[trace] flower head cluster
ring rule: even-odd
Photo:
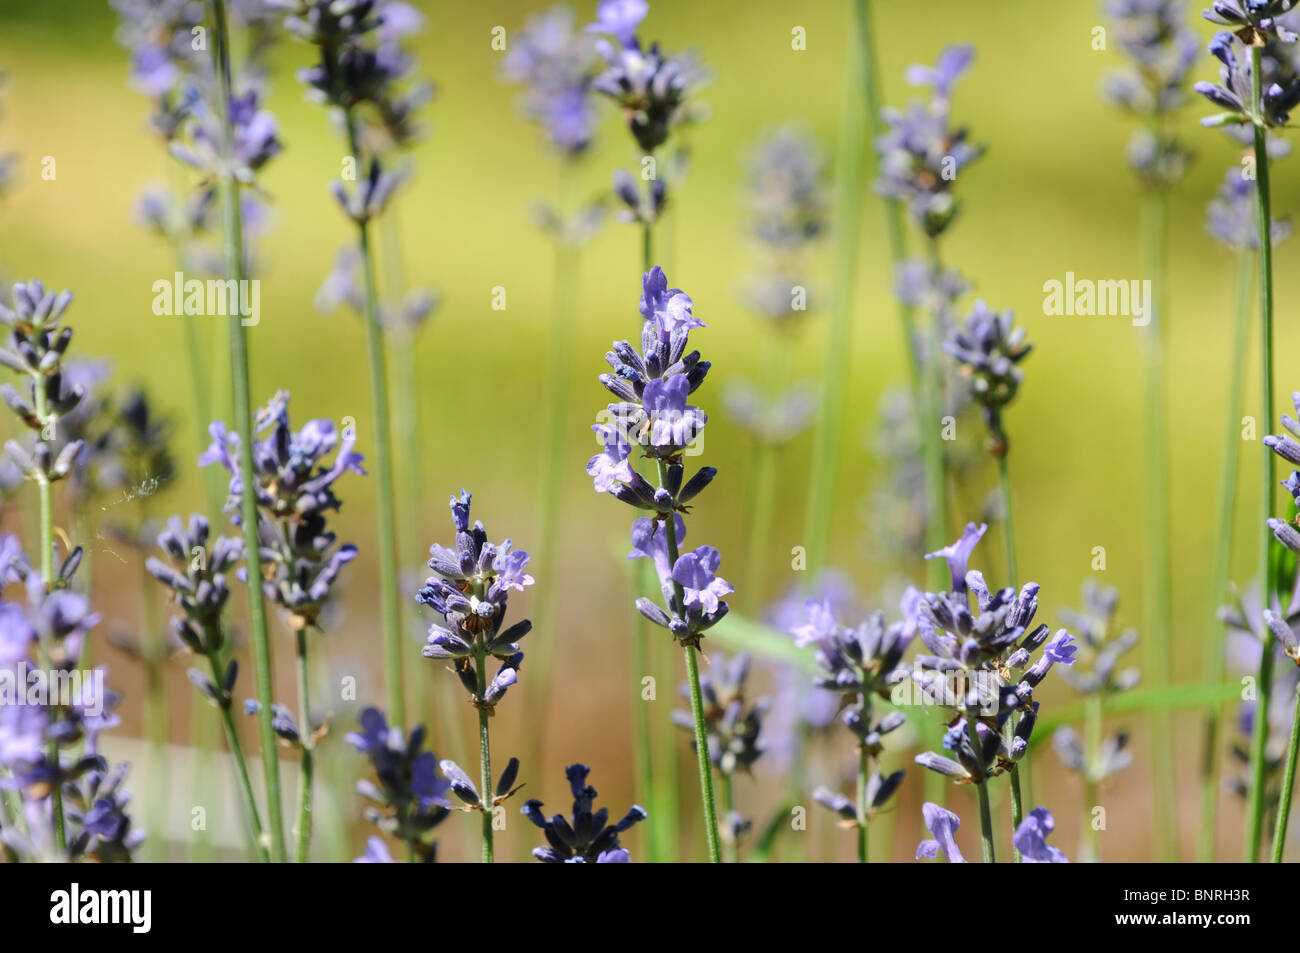
[[[267,597],[289,613],[294,628],[314,626],[343,566],[355,558],[357,550],[353,544],[338,546],[335,534],[326,528],[326,514],[342,505],[333,490],[337,480],[349,471],[364,475],[361,455],[354,451],[355,434],[349,426],[340,435],[329,419],[312,419],[299,431],[291,431],[288,412],[289,394],[281,390],[257,416],[255,434],[266,434],[265,439],[255,440],[251,449],[256,485],[253,489],[260,514],[259,533],[262,544],[263,590]],[[238,436],[218,420],[209,427],[213,442],[199,459],[200,465],[220,464],[231,474],[227,510],[238,525],[240,500],[243,493],[237,456],[241,452]]]
[[[1083,585],[1083,607],[1077,610],[1062,610],[1062,621],[1080,637],[1077,645],[1079,652],[1074,665],[1061,669],[1061,677],[1079,693],[1090,696],[1107,696],[1128,691],[1138,684],[1140,672],[1135,668],[1117,669],[1119,658],[1137,645],[1138,635],[1132,628],[1116,634],[1111,631],[1118,602],[1118,590],[1089,581]],[[1102,738],[1096,751],[1088,752],[1078,733],[1070,726],[1061,726],[1053,736],[1053,748],[1066,768],[1079,774],[1087,781],[1099,782],[1124,770],[1132,762],[1132,754],[1128,747],[1129,736],[1124,730]]]
[[[727,614],[730,606],[722,599],[734,591],[730,583],[717,575],[721,559],[718,549],[706,545],[682,552],[673,560],[665,524],[656,518],[639,518],[634,521],[631,532],[632,546],[628,558],[650,558],[654,564],[667,610],[650,598],[642,597],[635,602],[639,612],[653,623],[670,631],[675,639],[685,645],[698,644],[700,637]],[[681,516],[674,515],[675,545],[679,546],[685,539],[686,528]]]
[[[979,406],[989,433],[991,450],[997,455],[1004,455],[1008,448],[1008,438],[1002,426],[1002,409],[1015,397],[1024,374],[1018,365],[1030,352],[1032,345],[1026,342],[1024,328],[1014,326],[1012,312],[997,312],[989,309],[982,299],[975,304],[964,325],[953,328],[943,344],[944,349],[955,361],[963,374],[969,378],[971,398]]]
[[[407,845],[410,855],[421,862],[433,862],[436,858],[435,828],[448,816],[450,783],[439,774],[439,762],[434,752],[422,750],[426,734],[424,725],[417,726],[406,739],[398,728],[389,727],[382,712],[372,707],[364,709],[359,717],[359,730],[348,734],[345,739],[367,757],[374,772],[374,779],[357,782],[357,792],[370,803],[365,812],[365,818],[383,833]],[[366,854],[357,862],[393,862],[381,837],[371,837]]]
[[[547,863],[628,863],[631,859],[629,852],[620,845],[619,835],[646,818],[646,811],[635,804],[620,821],[609,824],[609,813],[606,808],[594,809],[594,802],[598,792],[586,782],[590,768],[582,764],[573,764],[564,769],[573,797],[572,818],[557,814],[548,819],[542,812],[543,802],[534,798],[526,802],[521,812],[543,831],[549,846],[535,848],[532,853],[540,861]]]
[[[489,542],[481,521],[470,522],[471,494],[462,490],[460,496],[451,496],[450,505],[457,536],[454,550],[434,543],[428,565],[437,574],[427,580],[415,598],[444,617],[447,626],[431,624],[423,653],[426,658],[451,660],[475,707],[491,711],[515,682],[524,656],[518,643],[531,629],[531,622],[525,619],[503,628],[510,590],[521,592],[535,580],[525,571],[530,559],[528,552],[513,549],[509,538],[498,545]],[[490,656],[502,664],[489,680],[485,667]]]
[[[1068,859],[1061,849],[1046,843],[1046,838],[1053,832],[1055,825],[1054,817],[1046,808],[1038,807],[1031,810],[1013,834],[1013,843],[1023,863],[1069,863]],[[924,822],[932,837],[918,843],[915,859],[936,859],[941,852],[950,863],[966,863],[956,841],[956,832],[960,826],[960,818],[954,813],[934,803],[926,802],[922,810]]]
[[[119,43],[130,54],[130,81],[132,86],[150,99],[154,109],[151,122],[157,132],[169,141],[177,135],[187,113],[194,107],[198,94],[194,79],[203,72],[209,58],[195,50],[193,30],[204,25],[205,13],[203,5],[187,0],[111,0],[111,5],[118,14],[119,24],[116,36]]]
[[[1210,10],[1203,11],[1204,18],[1212,23],[1232,27],[1242,41],[1253,45],[1271,39],[1289,43],[1297,42],[1297,34],[1284,23],[1284,16],[1297,7],[1297,0],[1214,0]]]
[[[606,66],[595,79],[593,86],[623,109],[632,136],[643,151],[651,153],[666,142],[672,130],[685,117],[688,94],[702,78],[690,59],[664,54],[656,42],[644,49],[636,31],[650,8],[644,0],[602,0],[597,9],[597,20],[587,26],[587,32],[603,35],[595,46]]]
[[[1188,77],[1198,55],[1198,37],[1185,21],[1185,7],[1179,0],[1110,0],[1105,10],[1113,19],[1113,31],[1128,62],[1125,67],[1107,77],[1104,88],[1105,97],[1115,106],[1143,120],[1147,124],[1133,134],[1127,152],[1129,163],[1143,183],[1150,187],[1173,185],[1184,176],[1190,155],[1174,136],[1160,128],[1162,118],[1174,113],[1186,103]]]
[[[1300,466],[1300,426],[1298,422],[1287,415],[1282,415],[1281,421],[1287,433],[1279,435],[1266,435],[1263,444],[1288,463],[1296,467]],[[1279,542],[1294,552],[1300,552],[1300,533],[1295,522],[1278,518],[1273,518],[1268,521],[1267,525]],[[1295,500],[1300,501],[1300,470],[1295,470],[1282,485],[1290,492]],[[1291,395],[1299,418],[1300,416],[1300,391]]]
[[[764,754],[765,746],[760,737],[764,718],[771,707],[767,698],[760,698],[750,703],[746,693],[746,683],[751,667],[751,658],[743,653],[729,659],[717,653],[712,659],[712,674],[701,674],[700,683],[710,760],[718,771],[726,775],[749,773],[753,764]],[[673,712],[673,721],[681,728],[693,732],[694,724],[691,713],[679,710]],[[684,684],[678,687],[682,698],[690,699],[689,686]]]
[[[1241,168],[1233,166],[1225,174],[1223,184],[1207,206],[1206,217],[1206,229],[1213,238],[1236,250],[1251,250],[1258,247],[1258,231],[1255,208],[1255,183],[1243,175]],[[1289,217],[1271,222],[1271,241],[1275,245],[1289,237],[1292,231]]]
[[[930,653],[916,656],[912,679],[926,703],[950,709],[954,713],[943,745],[955,755],[955,760],[929,752],[917,756],[917,762],[930,769],[961,781],[979,783],[1010,768],[1025,755],[1039,709],[1032,693],[1056,663],[1071,665],[1074,660],[1073,636],[1063,628],[1053,636],[1045,623],[1031,629],[1038,604],[1039,584],[1027,583],[1018,594],[1013,587],[990,592],[980,571],[966,571],[972,551],[988,527],[968,524],[961,539],[926,558],[946,558],[952,579],[952,590],[944,593],[926,593],[919,602],[916,623],[921,641]],[[1007,721],[1017,715],[1009,738],[1004,733]],[[977,596],[978,614],[971,611],[970,594]],[[1032,654],[1041,648],[1043,653],[1035,660]]]
[[[822,235],[827,225],[827,202],[825,178],[827,165],[825,156],[807,132],[792,126],[784,126],[773,130],[762,137],[752,149],[748,162],[746,179],[751,231],[757,240],[772,248],[795,249]]]
[[[261,94],[254,88],[243,93],[232,95],[227,108],[231,129],[228,141],[220,114],[207,110],[195,116],[190,143],[174,140],[169,148],[175,157],[206,174],[203,184],[204,191],[215,189],[217,183],[227,177],[245,185],[255,185],[257,174],[268,162],[282,151],[283,146],[278,137],[278,124],[274,115],[261,106]]]
[[[886,107],[881,115],[889,129],[875,142],[880,158],[877,191],[882,195],[902,202],[916,223],[932,238],[939,236],[952,224],[959,211],[959,204],[951,188],[959,173],[983,154],[983,147],[970,144],[967,129],[951,125],[950,102],[952,89],[974,60],[974,49],[968,46],[950,46],[943,50],[935,67],[912,66],[906,75],[910,84],[930,87],[929,101],[912,103],[905,112]]]
[[[209,522],[202,516],[194,513],[186,526],[178,517],[172,517],[157,539],[158,546],[168,558],[166,562],[153,556],[147,560],[146,569],[169,591],[181,614],[172,618],[171,628],[178,641],[196,654],[208,658],[214,679],[198,669],[191,669],[188,674],[191,681],[208,699],[221,708],[230,708],[238,670],[236,661],[231,659],[223,672],[219,665],[226,639],[221,623],[221,617],[229,598],[228,574],[238,563],[242,554],[242,541],[236,537],[219,536],[212,540]]]
[[[889,699],[893,686],[908,679],[907,669],[901,665],[902,657],[916,633],[915,613],[920,594],[909,586],[902,599],[903,621],[887,625],[882,612],[873,613],[853,629],[839,624],[830,599],[806,601],[806,621],[790,629],[797,647],[815,646],[815,660],[822,671],[813,681],[817,687],[839,695],[842,712],[840,720],[856,739],[859,751],[877,764],[884,749],[884,737],[902,726],[906,717],[895,709],[876,719],[873,709],[874,698]],[[858,808],[851,799],[823,787],[814,792],[814,799],[849,822],[862,823],[883,807],[900,786],[905,773],[900,770],[886,776],[873,768],[867,780],[866,818],[858,818]]]
[[[1204,126],[1225,126],[1247,124],[1276,129],[1288,125],[1291,111],[1300,103],[1300,77],[1280,75],[1266,85],[1261,74],[1261,95],[1257,103],[1253,91],[1254,80],[1250,55],[1240,36],[1220,30],[1209,43],[1209,52],[1220,61],[1220,84],[1201,81],[1195,84],[1195,90],[1225,112],[1201,119]],[[1295,34],[1289,34],[1289,38],[1278,35],[1274,38],[1287,43],[1295,43]]]
[[[0,599],[0,685],[8,685],[9,700],[0,705],[0,788],[17,793],[26,822],[25,833],[6,825],[0,839],[24,860],[127,860],[144,835],[133,829],[126,811],[128,796],[120,787],[125,768],[113,770],[98,752],[99,733],[117,725],[118,696],[105,687],[104,668],[81,668],[87,637],[100,618],[83,595],[69,590],[82,554],[78,547],[63,564],[49,587],[31,567],[16,537],[0,537],[0,588],[12,586],[25,592],[20,600]],[[55,847],[52,793],[62,794],[66,824],[66,850]]]
[[[524,87],[520,105],[525,116],[540,125],[551,145],[569,158],[584,154],[595,135],[597,116],[592,97],[593,68],[595,59],[595,44],[589,32],[576,30],[574,11],[565,5],[557,5],[546,11],[529,17],[524,28],[514,33],[501,68],[506,79]]]
[[[805,431],[814,418],[818,405],[817,396],[806,382],[797,383],[784,392],[768,400],[757,386],[742,379],[734,379],[726,384],[723,393],[723,403],[734,421],[758,443],[773,446],[786,444]]]

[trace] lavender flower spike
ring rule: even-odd
[[[1055,824],[1053,816],[1046,808],[1038,807],[1030,811],[1015,832],[1013,839],[1014,846],[1021,853],[1022,863],[1069,863],[1068,859],[1062,850],[1046,843],[1046,838],[1054,831]]]
[[[591,769],[582,763],[567,766],[565,771],[573,797],[572,820],[558,814],[548,819],[541,811],[543,801],[530,799],[520,811],[535,825],[543,830],[549,846],[535,848],[532,853],[540,861],[547,863],[624,863],[630,861],[630,855],[621,845],[618,836],[646,818],[646,810],[634,804],[622,819],[612,825],[608,823],[608,809],[593,810],[594,802],[598,792],[585,782]]]

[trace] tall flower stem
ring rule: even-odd
[[[489,719],[492,711],[484,705],[478,708],[479,732],[480,778],[482,805],[482,862],[494,863],[492,815],[491,804],[493,787],[492,782]],[[486,649],[481,635],[475,642],[475,661],[477,681],[477,698],[484,698],[486,691]]]
[[[1297,756],[1300,751],[1300,687],[1297,687],[1285,764],[1271,852],[1271,862],[1280,864],[1283,859],[1297,763]]]
[[[981,779],[976,785],[980,813],[982,858],[985,863],[996,863],[996,854],[992,819],[986,779]],[[968,712],[966,716],[967,732],[973,751],[981,751],[975,719]]]
[[[836,247],[829,333],[824,369],[819,423],[815,431],[810,482],[805,521],[808,566],[814,570],[822,568],[826,560],[839,455],[848,364],[851,356],[853,299],[855,286],[866,137],[864,114],[871,106],[864,101],[869,85],[870,38],[867,0],[854,0],[854,28],[850,43],[845,101],[841,109],[834,208]]]
[[[267,862],[270,856],[263,841],[264,829],[248,771],[246,761],[229,704],[218,703],[218,707],[244,799],[252,837],[251,850],[260,861]],[[216,652],[209,656],[214,685],[223,685],[225,676]],[[208,640],[212,641],[212,633],[208,633]]]
[[[296,834],[296,862],[305,863],[309,853],[313,821],[314,742],[310,712],[310,668],[308,659],[307,630],[302,626],[296,626],[295,631],[297,682],[299,701],[299,726],[301,745],[301,770],[299,806]]]
[[[1263,419],[1271,426],[1275,418],[1273,395],[1273,304],[1271,226],[1271,198],[1265,128],[1257,118],[1254,127],[1254,148],[1256,183],[1256,213],[1259,250],[1258,273],[1260,296],[1261,370]],[[1274,656],[1271,634],[1266,630],[1258,634],[1262,642],[1250,762],[1250,783],[1247,812],[1246,861],[1255,862],[1258,858],[1264,824],[1266,751]],[[1263,528],[1272,516],[1275,484],[1275,454],[1266,453],[1262,471],[1260,528],[1258,532],[1261,542],[1259,570],[1261,590],[1260,610],[1270,607],[1272,601],[1271,534]],[[1260,46],[1251,46],[1253,109],[1260,109],[1262,93],[1262,58]]]
[[[1019,578],[1016,554],[1012,493],[1006,448],[1002,447],[997,454],[1000,486],[1004,513],[1004,531],[1008,577],[1008,585],[1019,586]],[[1013,831],[1018,829],[1023,819],[1023,802],[1020,783],[1019,764],[1013,764],[1009,772],[1009,782]],[[1013,719],[1008,719],[1008,730],[1013,730],[1014,726]],[[1017,862],[1020,858],[1018,849],[1015,853]]]
[[[1101,770],[1101,755],[1103,724],[1102,696],[1095,694],[1088,698],[1085,704],[1084,742],[1085,746],[1084,777],[1084,812],[1082,820],[1086,847],[1083,858],[1091,862],[1101,862],[1099,832],[1093,824],[1092,810],[1099,804],[1099,784],[1097,780]]]
[[[41,471],[38,477],[39,513],[41,552],[40,562],[42,583],[46,592],[52,591],[54,581],[53,550],[53,511],[52,488],[47,475]],[[51,788],[52,814],[56,847],[61,851],[66,847],[66,829],[61,784],[53,784]],[[36,378],[33,389],[36,415],[44,428],[50,420],[48,404],[43,379]],[[49,750],[51,760],[57,763],[60,758],[57,743],[51,743]],[[48,646],[43,650],[48,653]]]
[[[1149,633],[1149,661],[1155,687],[1170,685],[1172,678],[1170,506],[1165,362],[1168,335],[1167,294],[1167,193],[1160,187],[1149,192],[1143,206],[1143,271],[1152,277],[1154,311],[1145,335],[1145,369],[1147,469],[1147,504],[1149,523],[1147,626]],[[1164,861],[1177,860],[1176,789],[1173,745],[1172,714],[1168,708],[1153,709],[1150,719],[1154,783],[1152,787],[1158,855]]]
[[[233,407],[240,443],[239,463],[241,484],[245,489],[240,499],[241,520],[249,582],[246,588],[248,595],[251,640],[257,692],[261,708],[259,715],[260,737],[267,792],[271,860],[282,863],[286,858],[280,778],[272,716],[272,670],[265,609],[261,588],[256,582],[262,578],[256,495],[248,489],[256,485],[251,452],[253,438],[247,337],[244,325],[238,315],[228,319]],[[232,131],[229,111],[232,89],[228,25],[225,0],[212,0],[215,29],[214,51],[219,85],[218,107],[227,155],[232,149]],[[221,180],[226,266],[232,280],[244,280],[243,226],[238,184],[227,174]]]
[[[406,725],[405,701],[402,677],[402,648],[399,627],[398,589],[396,557],[396,522],[394,502],[388,383],[384,342],[379,316],[377,283],[368,221],[363,220],[357,225],[365,288],[365,319],[370,388],[375,446],[378,516],[377,532],[379,553],[379,599],[385,675],[390,716],[396,725]],[[359,163],[361,158],[356,117],[350,108],[344,114],[350,152]]]
[[[683,645],[688,679],[696,752],[699,771],[703,812],[710,863],[717,863],[720,859],[716,806],[712,777],[711,761],[709,752],[695,645]],[[670,565],[675,567],[679,554],[675,520],[670,517],[663,521]],[[673,584],[676,603],[679,607],[684,606],[684,594],[682,585],[674,579]],[[667,484],[667,468],[662,460],[658,463],[660,487]]]
[[[1205,617],[1211,621],[1206,646],[1205,670],[1207,683],[1219,685],[1225,676],[1224,628],[1217,620],[1217,610],[1226,601],[1230,571],[1241,423],[1242,391],[1249,325],[1249,313],[1252,285],[1253,256],[1242,250],[1238,255],[1235,295],[1235,320],[1229,372],[1230,376],[1219,485],[1220,491],[1216,539],[1220,542],[1213,549],[1209,605]],[[1201,805],[1198,829],[1198,861],[1210,863],[1214,859],[1218,826],[1221,706],[1215,705],[1206,712],[1203,758],[1201,765]]]
[[[869,757],[865,749],[861,749],[859,753],[859,760],[857,782],[857,859],[859,863],[869,863],[868,801],[867,792],[870,768]]]

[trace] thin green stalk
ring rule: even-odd
[[[1167,195],[1158,188],[1147,194],[1143,209],[1143,271],[1152,276],[1153,312],[1145,337],[1146,358],[1145,381],[1147,436],[1147,504],[1150,517],[1148,568],[1147,632],[1144,640],[1149,648],[1149,665],[1154,686],[1169,685],[1172,680],[1170,506],[1165,363],[1168,326],[1166,310],[1167,236]],[[1157,854],[1162,861],[1177,860],[1176,791],[1172,713],[1167,709],[1154,709],[1150,717],[1154,781],[1152,792],[1156,822]]]
[[[870,773],[869,756],[865,748],[860,748],[857,781],[856,799],[857,807],[857,861],[861,863],[869,863],[869,809],[867,791]]]
[[[724,816],[729,817],[734,810],[734,802],[733,779],[730,773],[720,772],[723,800]],[[734,839],[729,836],[723,840],[722,849],[723,855],[722,859],[724,863],[737,863],[739,859],[738,845]]]
[[[1218,621],[1217,610],[1226,601],[1230,570],[1236,494],[1242,405],[1242,390],[1249,326],[1249,313],[1254,262],[1251,255],[1243,250],[1238,255],[1235,295],[1235,318],[1232,349],[1229,364],[1230,383],[1227,396],[1222,459],[1219,483],[1220,493],[1216,537],[1218,544],[1212,548],[1210,599],[1205,615],[1210,624],[1206,645],[1205,670],[1207,684],[1221,684],[1225,675],[1225,627]],[[1214,860],[1218,826],[1221,705],[1211,705],[1206,714],[1201,776],[1201,806],[1198,830],[1198,861],[1207,863]]]
[[[710,863],[718,863],[720,858],[716,806],[712,778],[712,773],[696,654],[697,647],[686,643],[684,650],[688,680],[703,811]],[[679,553],[675,519],[669,518],[663,521],[670,565],[676,565]],[[673,586],[677,606],[684,606],[684,592],[681,584],[674,579]],[[661,459],[658,464],[660,486],[666,485],[666,465]]]
[[[1285,852],[1286,837],[1297,763],[1297,757],[1300,752],[1300,688],[1297,688],[1291,726],[1272,846],[1271,859],[1272,863],[1281,863]]]
[[[305,627],[296,627],[295,631],[297,682],[299,701],[299,725],[301,745],[301,772],[298,820],[296,832],[296,863],[306,863],[309,853],[313,821],[314,740],[311,724],[310,703],[310,671],[308,659],[307,632]]]
[[[853,302],[856,277],[864,158],[866,150],[865,114],[870,105],[864,102],[869,86],[867,62],[870,56],[870,39],[866,0],[854,0],[855,30],[850,38],[849,67],[845,72],[847,85],[840,123],[834,212],[836,247],[829,331],[824,365],[820,417],[814,436],[810,483],[805,518],[807,566],[813,571],[824,568],[828,549],[843,418],[848,367],[851,355]]]
[[[642,698],[642,680],[649,669],[644,618],[633,606],[632,684],[634,707],[635,760],[637,788],[653,799],[655,795],[654,787],[658,782],[654,775],[647,704]],[[671,831],[663,829],[663,821],[651,815],[647,821],[651,825],[648,845],[651,863],[663,862],[668,855],[668,847],[671,843]],[[638,585],[636,594],[638,598],[643,590]],[[639,580],[640,572],[633,574],[633,578]]]
[[[270,856],[275,863],[286,860],[279,768],[272,719],[272,670],[265,609],[261,588],[255,581],[261,579],[259,521],[255,493],[241,493],[241,519],[249,584],[245,587],[248,597],[251,640],[257,693],[260,704],[259,723],[270,832]],[[256,485],[250,448],[253,442],[247,335],[242,320],[236,314],[229,319],[229,341],[234,414],[243,452],[239,453],[240,481],[245,488]],[[229,112],[232,89],[228,27],[225,0],[212,0],[215,28],[214,52],[219,85],[218,110],[227,154],[230,150],[232,133]],[[243,226],[238,184],[229,176],[222,176],[221,183],[226,265],[231,279],[244,280]]]
[[[976,785],[981,824],[981,843],[983,862],[988,863],[996,863],[996,855],[991,812],[987,787],[987,779],[982,779]],[[981,750],[976,720],[969,711],[966,716],[967,733],[973,751]]]
[[[46,593],[51,591],[55,582],[53,559],[53,505],[51,484],[45,474],[41,473],[38,480],[41,552],[41,577]],[[61,784],[54,784],[51,793],[52,811],[56,846],[61,852],[66,846],[66,828]],[[33,390],[36,416],[44,428],[50,420],[49,411],[43,379],[39,377],[35,380]],[[57,743],[51,742],[49,752],[52,761],[57,761],[59,756]],[[49,644],[42,649],[48,654]]]
[[[492,812],[491,807],[493,787],[492,780],[490,745],[489,719],[491,712],[488,707],[484,706],[478,708],[479,728],[480,777],[482,805],[482,862],[487,863],[494,863],[493,844]],[[480,699],[484,697],[486,690],[486,648],[481,635],[476,641],[475,650],[477,685],[477,695]]]
[[[164,672],[167,650],[154,589],[157,585],[142,563],[139,574],[140,594],[140,648],[146,683],[142,712],[147,738],[148,817],[149,829],[158,833],[146,846],[149,855],[156,859],[165,858],[164,820],[166,811],[168,762],[165,755],[168,723]],[[147,526],[149,518],[147,500],[143,500],[139,508],[140,526]]]
[[[229,704],[218,703],[226,736],[244,799],[252,837],[251,849],[261,862],[269,861],[269,855],[263,840],[264,831],[256,799],[253,790],[245,758]],[[223,685],[225,676],[218,657],[214,652],[208,656],[213,677],[213,684],[219,686]]]
[[[1001,447],[996,454],[998,462],[999,478],[1004,514],[1004,533],[1008,579],[1008,585],[1017,586],[1019,581],[1016,553],[1012,494],[1008,463],[1008,454],[1005,447]],[[1020,781],[1019,764],[1013,764],[1009,772],[1012,831],[1018,830],[1023,819],[1023,803]],[[1015,716],[1008,720],[1007,731],[1014,731]],[[1020,852],[1012,846],[1016,862],[1020,862]]]
[[[1084,744],[1085,748],[1084,772],[1085,796],[1083,827],[1086,848],[1081,849],[1082,859],[1091,862],[1101,862],[1099,831],[1093,825],[1092,810],[1098,805],[1099,797],[1098,777],[1101,770],[1101,752],[1103,727],[1102,696],[1092,694],[1085,703]]]
[[[357,223],[365,286],[365,318],[372,417],[375,441],[375,474],[378,509],[379,594],[381,630],[384,649],[385,673],[390,718],[395,725],[406,725],[401,639],[399,627],[398,588],[396,554],[396,521],[393,494],[388,387],[383,331],[379,319],[378,294],[368,221]],[[354,158],[360,162],[356,116],[348,108],[345,118],[349,148]]]
[[[1269,163],[1266,147],[1266,130],[1258,119],[1254,126],[1254,147],[1256,182],[1256,213],[1259,250],[1258,277],[1260,294],[1262,411],[1266,425],[1271,426],[1275,418],[1273,396],[1273,300]],[[1258,634],[1263,642],[1258,682],[1250,765],[1251,784],[1248,794],[1246,848],[1246,861],[1257,862],[1264,827],[1266,751],[1274,654],[1271,634],[1266,630]],[[1261,609],[1272,604],[1272,574],[1270,570],[1271,534],[1263,528],[1272,515],[1275,484],[1275,455],[1266,452],[1262,472],[1260,529],[1260,561]],[[1251,46],[1253,110],[1261,104],[1262,49]]]

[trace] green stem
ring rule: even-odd
[[[999,477],[1004,514],[1004,532],[1008,578],[1008,585],[1017,586],[1019,579],[1016,552],[1012,494],[1008,463],[1008,454],[1004,446],[997,454]],[[1019,764],[1013,764],[1009,773],[1013,835],[1023,821],[1023,805],[1020,781]],[[1007,730],[1013,732],[1015,719],[1013,715],[1008,721]],[[1012,846],[1016,862],[1020,862],[1020,852]]]
[[[236,769],[245,804],[252,837],[251,849],[260,861],[267,862],[269,857],[263,838],[263,826],[247,767],[246,761],[238,735],[229,703],[228,697],[224,703],[218,703],[227,740]],[[208,655],[213,677],[213,684],[219,687],[224,685],[224,676],[216,652]]]
[[[1258,274],[1260,294],[1261,372],[1263,417],[1267,427],[1275,420],[1273,397],[1273,307],[1270,182],[1265,129],[1258,119],[1254,127],[1254,149],[1256,180],[1256,214],[1259,249]],[[1246,860],[1257,862],[1264,827],[1266,752],[1274,654],[1271,635],[1266,629],[1259,634],[1262,644],[1250,764],[1250,785],[1247,810]],[[1275,454],[1266,452],[1262,469],[1261,512],[1258,532],[1260,540],[1260,560],[1261,610],[1272,605],[1272,582],[1270,569],[1271,535],[1264,526],[1272,516],[1275,485]],[[1252,109],[1257,110],[1261,103],[1262,56],[1260,47],[1252,47]]]
[[[702,804],[710,862],[716,863],[720,860],[717,818],[711,766],[696,653],[697,647],[690,644],[683,644],[684,649],[694,731],[695,744],[700,781]],[[675,519],[670,517],[663,520],[670,566],[675,566],[679,555]],[[680,608],[684,606],[684,592],[681,584],[674,579],[673,584],[676,606]],[[666,485],[666,465],[662,460],[658,461],[660,486]]]
[[[272,670],[265,609],[259,581],[262,577],[258,533],[259,519],[255,493],[243,492],[240,499],[241,521],[245,547],[245,559],[249,583],[247,587],[253,660],[257,692],[260,704],[259,723],[271,839],[270,856],[277,863],[286,859],[280,778],[274,731],[272,727]],[[239,456],[241,486],[248,488],[257,485],[250,451],[253,441],[248,346],[245,328],[239,315],[229,318],[229,337],[233,408],[242,451]],[[226,265],[231,279],[244,281],[243,227],[238,185],[230,176],[222,176],[221,185]],[[233,93],[225,0],[212,0],[215,25],[214,52],[219,83],[218,112],[228,154],[232,133],[228,107]]]
[[[985,863],[996,863],[996,856],[992,820],[986,779],[982,779],[976,785],[980,813],[982,858]],[[981,748],[977,727],[977,721],[969,710],[965,716],[967,732],[972,751],[979,752]]]
[[[835,207],[836,247],[829,333],[824,368],[819,422],[814,437],[810,482],[805,515],[808,569],[815,571],[824,568],[828,549],[843,418],[848,367],[851,355],[854,286],[857,276],[857,258],[866,136],[864,115],[871,104],[863,102],[869,87],[870,36],[866,0],[854,0],[855,30],[850,38],[849,67],[846,71],[847,90],[840,122]]]
[[[857,779],[857,862],[862,863],[869,863],[869,806],[867,802],[867,790],[870,773],[870,758],[865,748],[860,748]]]
[[[1091,695],[1085,702],[1084,744],[1085,748],[1084,770],[1085,796],[1083,827],[1086,848],[1081,859],[1091,862],[1100,862],[1101,858],[1099,831],[1093,825],[1092,810],[1099,805],[1099,777],[1101,770],[1101,753],[1103,725],[1102,699],[1100,695]]]
[[[377,542],[379,550],[379,598],[388,703],[391,721],[396,725],[406,724],[404,691],[402,680],[402,648],[399,628],[398,587],[396,557],[396,522],[393,495],[388,385],[383,334],[379,316],[377,284],[368,222],[357,223],[365,286],[365,318],[372,416],[375,441],[375,474],[378,509]],[[350,152],[359,164],[361,159],[356,116],[349,108],[344,114]]]
[[[1283,859],[1297,763],[1297,757],[1300,752],[1300,688],[1297,688],[1286,758],[1271,852],[1271,862],[1280,864]]]
[[[1151,322],[1145,333],[1146,364],[1145,385],[1147,411],[1147,502],[1150,521],[1148,556],[1149,597],[1147,604],[1149,663],[1154,686],[1168,685],[1172,682],[1171,577],[1169,471],[1165,369],[1168,326],[1166,310],[1167,234],[1167,198],[1163,189],[1150,192],[1144,202],[1143,257],[1144,272],[1151,275],[1154,292]],[[1172,713],[1167,709],[1155,709],[1150,716],[1154,781],[1152,786],[1158,855],[1164,861],[1177,860],[1176,784],[1173,748]]]
[[[1241,251],[1238,255],[1235,295],[1235,318],[1232,349],[1229,364],[1230,383],[1227,396],[1222,458],[1219,483],[1220,493],[1216,537],[1218,544],[1213,548],[1209,606],[1205,614],[1210,626],[1206,644],[1205,670],[1207,684],[1221,684],[1225,675],[1225,627],[1217,620],[1217,610],[1226,601],[1230,571],[1240,438],[1242,391],[1248,337],[1253,261],[1249,253]],[[1212,862],[1215,854],[1218,826],[1221,705],[1211,705],[1206,714],[1201,776],[1201,806],[1198,830],[1198,861]]]
[[[299,807],[296,835],[296,863],[306,863],[309,853],[313,822],[314,743],[310,707],[310,672],[308,659],[307,632],[305,627],[299,626],[295,630],[297,681],[299,700],[299,725],[301,745],[301,773]]]
[[[633,606],[633,627],[632,664],[634,711],[634,727],[637,788],[651,797],[655,797],[655,786],[658,782],[654,775],[647,702],[642,698],[642,681],[649,669],[644,618]],[[668,846],[660,831],[663,821],[651,815],[648,819],[652,835],[648,837],[651,863],[658,863],[666,859],[668,853],[660,848]],[[635,572],[632,577],[637,580],[636,593],[638,598],[645,589],[639,584],[643,578],[641,572]]]
[[[480,777],[482,807],[482,862],[487,863],[494,863],[493,844],[492,785],[489,720],[491,710],[483,706],[478,708],[479,728]],[[480,700],[484,698],[486,691],[486,648],[481,635],[476,641],[475,653],[476,657],[477,696]]]

